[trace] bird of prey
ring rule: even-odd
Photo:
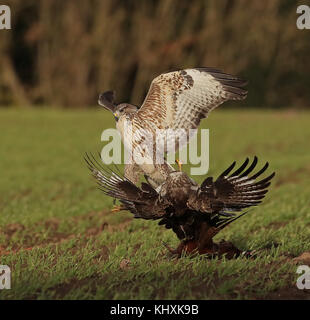
[[[150,183],[156,187],[165,181],[169,174],[175,169],[165,161],[161,163],[156,162],[156,151],[165,152],[176,151],[186,145],[190,137],[190,129],[197,129],[202,118],[206,118],[213,109],[228,100],[242,100],[246,98],[247,92],[244,88],[247,82],[237,77],[213,68],[207,67],[181,70],[162,74],[153,80],[143,104],[139,107],[126,103],[116,104],[114,92],[108,91],[101,94],[98,101],[100,105],[113,112],[117,122],[116,126],[121,135],[125,148],[136,150],[136,158],[132,158],[132,164],[125,166],[125,177],[135,184],[139,181],[141,173],[147,175]],[[161,130],[166,132],[161,139],[155,140]],[[178,137],[178,130],[185,132],[185,138]],[[144,163],[139,162],[135,159],[145,159]]]
[[[259,205],[266,194],[275,172],[260,180],[256,180],[268,169],[268,162],[257,172],[253,173],[258,161],[256,156],[250,166],[248,157],[239,168],[233,171],[236,161],[230,166],[215,180],[211,177],[207,177],[200,186],[183,171],[172,171],[164,182],[155,190],[148,182],[143,182],[140,188],[119,172],[105,168],[92,156],[86,155],[85,159],[92,174],[96,179],[100,189],[107,195],[117,199],[121,202],[123,210],[129,210],[135,217],[150,220],[160,220],[158,225],[164,225],[167,229],[172,229],[181,241],[180,245],[174,250],[169,248],[171,252],[177,254],[197,252],[201,254],[221,255],[226,254],[228,258],[240,255],[241,251],[228,242],[223,241],[218,244],[213,242],[213,237],[222,229],[245,214],[248,207]]]

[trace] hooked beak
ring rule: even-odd
[[[116,113],[113,113],[114,117],[116,121],[116,123],[119,119]]]

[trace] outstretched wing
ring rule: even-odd
[[[111,110],[109,111],[114,112],[116,107],[115,100],[115,93],[112,91],[107,91],[105,92],[100,94],[98,100],[98,104],[102,106],[108,110]]]
[[[256,166],[257,162],[257,157],[254,157],[254,159],[250,166],[247,168],[249,161],[248,157],[245,161],[238,169],[231,174],[230,173],[235,166],[235,162],[219,176],[214,183],[212,178],[207,178],[201,185],[196,195],[196,203],[194,202],[195,198],[191,199],[190,206],[201,212],[217,213],[224,214],[228,211],[241,211],[248,207],[260,204],[268,191],[267,189],[270,184],[271,179],[274,177],[275,173],[273,173],[267,177],[259,181],[256,180],[259,176],[265,172],[269,165],[268,162],[256,173],[250,176],[249,176]]]
[[[188,129],[195,129],[199,126],[201,119],[206,118],[212,110],[227,100],[241,100],[245,99],[247,95],[247,91],[243,88],[248,82],[234,76],[213,68],[196,68],[194,69],[188,69],[162,74],[153,80],[147,95],[141,107],[137,113],[138,122],[143,123],[145,128],[151,129],[155,132],[156,129],[169,129],[178,130],[183,129],[188,133]],[[179,142],[175,148],[181,147],[188,142],[189,136]],[[169,152],[169,136],[164,142],[166,148]]]
[[[92,174],[97,181],[100,190],[101,190],[107,195],[117,199],[123,204],[122,209],[127,210],[133,213],[135,218],[152,219],[161,219],[166,213],[165,209],[169,206],[164,201],[160,201],[158,193],[153,189],[151,185],[147,183],[142,183],[141,188],[140,188],[133,184],[130,180],[123,176],[121,174],[103,167],[94,157],[95,156],[86,154],[85,160]]]

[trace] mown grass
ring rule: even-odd
[[[84,151],[100,151],[104,144],[100,140],[102,129],[115,126],[112,115],[99,109],[91,111],[30,110],[0,110],[0,263],[10,266],[12,273],[12,290],[0,290],[0,299],[218,299],[308,298],[310,294],[296,289],[296,265],[291,259],[310,249],[310,187],[309,112],[254,110],[228,110],[222,107],[211,114],[208,120],[203,120],[203,127],[210,128],[210,175],[217,175],[235,159],[240,163],[248,156],[258,155],[261,165],[268,160],[276,176],[264,203],[220,233],[217,238],[231,241],[240,249],[255,249],[259,251],[257,259],[211,260],[201,257],[170,258],[161,241],[167,242],[172,246],[176,246],[178,241],[172,231],[159,227],[156,222],[135,220],[126,212],[111,214],[112,200],[102,195],[91,178],[83,160]],[[121,268],[123,258],[131,261],[128,267]],[[194,177],[198,182],[204,177]]]

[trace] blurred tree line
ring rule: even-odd
[[[116,90],[118,101],[129,101],[138,104],[142,102],[152,79],[161,72],[198,66],[213,66],[230,73],[241,75],[249,80],[249,96],[245,103],[247,106],[294,107],[310,107],[310,93],[310,30],[300,30],[296,28],[296,7],[304,2],[292,0],[202,0],[188,1],[166,0],[87,0],[7,0],[4,4],[10,5],[12,13],[12,30],[0,30],[0,106],[15,105],[24,106],[29,104],[71,107],[84,107],[96,104],[98,94],[102,91],[112,89]]]

